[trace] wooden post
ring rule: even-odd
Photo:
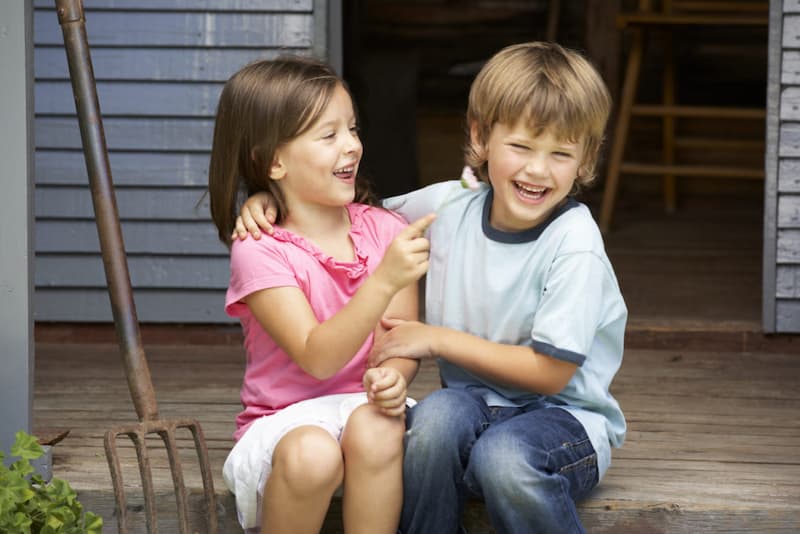
[[[33,181],[33,55],[32,34],[33,9],[31,0],[0,2],[0,125],[0,183],[4,184],[0,199],[0,311],[0,448],[7,452],[14,440],[15,432],[21,430],[30,432],[32,423],[33,378],[34,353],[33,348],[33,216],[32,203]]]

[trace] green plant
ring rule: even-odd
[[[16,433],[16,440],[11,449],[11,457],[20,457],[8,467],[2,462],[6,455],[0,450],[0,532],[7,534],[101,534],[103,522],[101,517],[88,511],[84,513],[83,508],[77,498],[77,494],[65,480],[54,478],[47,484],[39,474],[35,473],[30,461],[43,455],[44,451],[35,437],[21,431]]]

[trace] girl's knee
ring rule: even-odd
[[[342,452],[338,442],[326,431],[317,427],[306,426],[293,430],[281,439],[276,448],[272,460],[272,476],[280,476],[290,488],[299,493],[312,492],[328,488],[335,490],[343,480],[344,468]]]
[[[403,434],[405,430],[405,424],[402,418],[384,415],[374,405],[366,404],[356,409],[349,417],[342,436],[342,450],[345,458],[357,458],[362,461],[379,466],[383,466],[390,462],[399,460],[403,453]]]

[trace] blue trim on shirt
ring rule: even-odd
[[[535,351],[560,360],[572,363],[581,367],[586,359],[585,355],[556,347],[548,343],[547,343],[533,339],[530,344]]]
[[[574,198],[568,197],[565,203],[555,209],[547,219],[543,223],[528,229],[517,232],[510,232],[497,229],[491,226],[490,222],[491,208],[493,197],[493,190],[490,188],[486,196],[482,213],[482,227],[484,235],[489,239],[501,243],[518,244],[530,242],[536,240],[552,222],[565,212],[580,205]]]

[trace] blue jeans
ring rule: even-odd
[[[468,497],[483,498],[493,527],[499,533],[584,533],[574,503],[587,494],[598,482],[597,460],[595,451],[581,424],[567,411],[545,404],[535,404],[520,408],[490,407],[478,396],[463,390],[445,388],[434,392],[408,412],[404,469],[404,501],[400,529],[404,534],[459,533],[463,508]]]

